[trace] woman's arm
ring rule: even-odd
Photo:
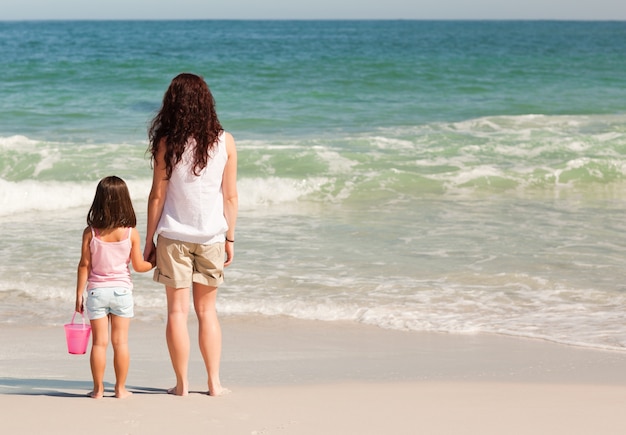
[[[227,241],[229,240],[234,241],[238,210],[237,173],[237,154],[236,145],[234,139],[230,133],[225,133],[226,147],[228,158],[225,168],[222,181],[222,189],[224,200],[224,214],[228,227],[226,234],[227,240],[225,244],[226,259],[224,265],[227,266],[231,264],[234,258],[234,243]]]
[[[165,138],[160,141],[158,151],[153,162],[153,176],[152,185],[148,201],[146,241],[144,249],[144,259],[152,264],[156,264],[156,254],[154,237],[163,209],[167,191],[168,181],[166,174],[165,157]]]

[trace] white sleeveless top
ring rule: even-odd
[[[167,238],[185,242],[204,244],[216,243],[225,241],[225,234],[228,228],[223,209],[222,179],[225,166],[228,158],[224,132],[218,137],[218,143],[212,150],[205,168],[196,176],[193,172],[193,154],[196,143],[194,139],[190,139],[180,162],[173,168],[171,177],[168,183],[166,198],[163,211],[156,232]]]

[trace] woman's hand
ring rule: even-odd
[[[225,241],[225,248],[226,258],[224,263],[224,267],[225,267],[229,266],[232,262],[234,258],[234,242]]]

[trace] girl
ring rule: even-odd
[[[194,74],[182,73],[173,79],[164,96],[161,109],[152,121],[149,132],[153,169],[153,183],[149,198],[145,251],[143,257],[156,263],[154,279],[165,286],[168,308],[166,337],[171,360],[176,377],[176,385],[168,391],[181,397],[188,394],[188,365],[190,345],[187,323],[190,300],[190,286],[199,329],[199,345],[208,376],[208,395],[218,396],[230,391],[222,387],[219,376],[222,339],[220,326],[216,311],[217,288],[223,281],[224,267],[232,263],[234,256],[234,241],[238,207],[236,180],[237,172],[237,154],[233,136],[224,131],[217,117],[214,99],[204,79]],[[154,235],[158,241],[155,247]]]
[[[139,234],[136,228],[136,217],[127,187],[123,180],[115,176],[109,176],[99,182],[92,205],[87,216],[87,226],[83,232],[81,258],[78,265],[75,310],[82,313],[84,309],[83,304],[83,294],[87,285],[87,297],[85,305],[93,334],[90,362],[93,380],[93,389],[88,395],[93,398],[102,398],[104,393],[103,381],[106,362],[106,351],[108,344],[109,322],[111,326],[111,338],[114,354],[114,366],[116,378],[115,389],[115,398],[125,398],[132,394],[125,387],[129,364],[128,335],[130,320],[133,316],[132,282],[128,265],[132,260],[133,269],[138,272],[146,272],[152,269],[153,265],[142,257]]]

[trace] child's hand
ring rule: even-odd
[[[82,296],[76,298],[75,309],[76,313],[77,312],[83,313],[84,309],[83,304],[83,298]]]

